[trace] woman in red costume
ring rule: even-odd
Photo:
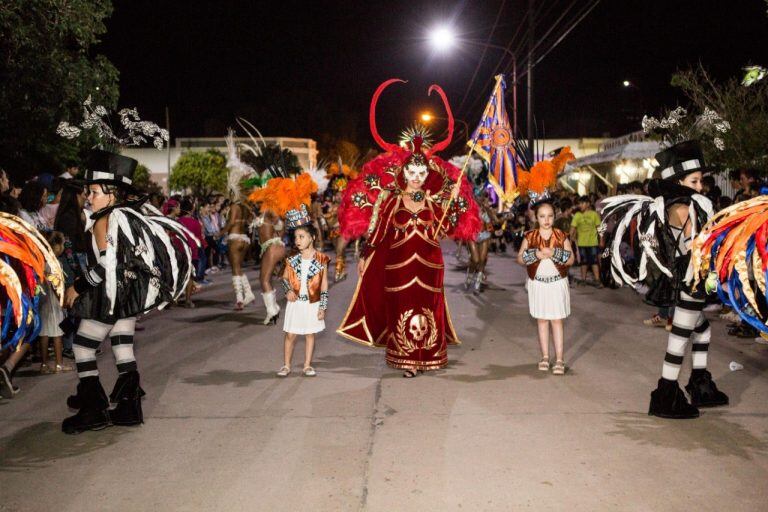
[[[352,302],[337,332],[348,339],[368,346],[385,347],[388,366],[405,370],[404,377],[413,377],[420,371],[441,369],[447,365],[447,344],[459,344],[448,310],[444,293],[444,263],[439,240],[446,235],[458,240],[473,240],[481,227],[477,205],[474,201],[470,184],[462,175],[459,187],[455,183],[460,177],[459,169],[434,155],[450,144],[453,128],[453,118],[446,96],[440,87],[433,85],[428,92],[437,91],[446,106],[448,121],[448,138],[431,147],[424,130],[418,128],[407,131],[402,141],[404,147],[384,142],[376,130],[375,109],[379,95],[389,84],[403,80],[391,79],[379,86],[373,98],[370,110],[370,124],[373,137],[386,152],[364,166],[362,174],[350,183],[345,193],[339,213],[342,234],[347,240],[366,235],[367,243],[359,262],[360,278]]]

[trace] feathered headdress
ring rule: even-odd
[[[226,137],[227,153],[227,167],[228,171],[227,180],[227,188],[231,198],[235,201],[239,201],[241,196],[241,187],[245,185],[243,181],[257,173],[251,166],[242,162],[239,156],[238,148],[234,138],[234,131],[230,128]]]
[[[518,166],[518,189],[521,195],[527,194],[532,201],[540,200],[542,196],[547,196],[550,189],[556,184],[558,175],[564,168],[567,162],[575,158],[569,147],[567,146],[561,149],[551,160],[542,160],[531,165],[524,156],[520,159],[521,165]],[[523,167],[527,163],[531,167]]]
[[[312,179],[318,186],[317,193],[323,195],[327,189],[330,182],[327,171],[324,164],[322,162],[318,165],[315,165],[305,172],[310,175]]]
[[[461,174],[459,169],[437,156],[437,152],[446,148],[450,143],[453,135],[454,121],[451,109],[444,91],[437,84],[429,87],[429,93],[436,91],[442,100],[446,110],[448,122],[448,132],[446,138],[435,144],[425,143],[424,132],[415,128],[403,133],[404,146],[385,142],[379,134],[376,124],[376,105],[384,89],[395,82],[407,83],[399,79],[390,79],[381,84],[374,93],[369,110],[369,119],[372,136],[384,152],[364,165],[360,177],[350,181],[339,208],[339,219],[343,236],[350,240],[364,235],[369,227],[375,204],[391,193],[397,193],[405,187],[402,169],[415,159],[422,160],[430,171],[423,188],[433,201],[440,203],[446,210],[446,230],[454,239],[473,240],[481,226],[478,209],[474,199],[471,185]],[[458,197],[452,201],[451,196],[457,181],[461,178]]]
[[[265,187],[254,190],[249,196],[249,200],[256,203],[260,203],[262,209],[271,211],[280,217],[285,217],[289,211],[299,209],[301,205],[309,206],[311,201],[311,195],[317,191],[318,187],[309,174],[303,173],[294,178],[273,178],[267,182]]]
[[[331,163],[327,168],[327,177],[329,180],[329,185],[334,192],[341,192],[345,190],[349,181],[357,178],[359,172],[352,163],[352,165],[343,163],[341,156],[339,156],[336,162]]]
[[[434,91],[438,93],[442,100],[446,111],[448,123],[446,138],[436,144],[427,146],[423,144],[425,138],[422,133],[416,133],[416,127],[411,129],[410,134],[414,135],[406,141],[412,144],[417,138],[421,138],[424,152],[424,156],[428,159],[432,156],[448,147],[452,139],[454,127],[454,120],[451,108],[444,91],[440,86],[433,84],[428,90],[428,96]],[[377,128],[376,119],[376,107],[379,99],[384,90],[390,85],[396,82],[407,83],[407,81],[395,78],[387,80],[380,85],[375,92],[372,99],[369,112],[369,122],[372,135],[377,144],[386,152],[398,151],[402,146],[395,144],[387,143],[380,135]],[[405,148],[411,153],[415,150],[413,146],[410,148]],[[407,129],[404,136],[410,133]]]

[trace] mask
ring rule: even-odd
[[[426,165],[411,164],[407,166],[404,171],[404,174],[407,182],[419,182],[421,185],[425,182],[428,174],[428,170]]]

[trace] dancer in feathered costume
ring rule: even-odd
[[[163,216],[146,202],[147,197],[138,197],[132,184],[137,161],[110,151],[98,149],[91,151],[85,166],[84,181],[88,188],[88,197],[91,211],[86,211],[86,228],[92,233],[93,263],[84,275],[76,279],[74,285],[66,290],[65,305],[73,307],[81,321],[74,342],[74,351],[79,380],[76,394],[68,398],[67,404],[79,412],[63,421],[62,431],[69,434],[101,429],[111,425],[137,425],[143,422],[141,399],[143,392],[133,348],[136,315],[156,308],[161,309],[184,292],[193,271],[191,249],[184,240],[195,238],[180,224]],[[96,126],[104,144],[137,144],[143,141],[143,135],[153,136],[156,147],[161,149],[169,134],[152,123],[139,120],[135,111],[120,110],[123,126],[129,131],[126,137],[117,137],[100,117],[107,114],[103,107],[97,107],[89,114],[89,100],[86,105],[86,120],[81,126],[87,129]],[[109,399],[100,383],[95,350],[109,336],[119,375]],[[61,123],[58,132],[71,139],[79,135],[66,123]],[[108,409],[110,401],[117,404],[113,409]]]
[[[234,131],[230,129],[226,140],[228,152],[227,159],[228,179],[227,183],[229,196],[231,201],[228,218],[223,232],[227,233],[228,259],[232,273],[232,281],[235,294],[235,310],[241,310],[256,299],[252,291],[249,280],[242,267],[251,242],[250,232],[254,217],[252,207],[242,200],[241,189],[249,183],[249,179],[260,179],[255,170],[240,159],[237,145],[234,138]],[[249,150],[260,154],[259,146],[245,146]]]
[[[402,80],[390,79],[379,86],[373,97],[370,109],[370,126],[373,137],[385,152],[364,166],[361,176],[349,183],[340,210],[342,235],[351,240],[366,234],[367,242],[358,267],[361,274],[353,300],[337,332],[348,339],[369,346],[386,347],[386,361],[389,366],[405,370],[404,377],[414,377],[418,371],[439,369],[447,365],[447,345],[459,343],[449,315],[443,287],[444,267],[440,238],[447,236],[461,240],[473,240],[481,226],[477,206],[473,199],[471,186],[465,178],[457,186],[460,170],[434,155],[450,143],[453,131],[453,118],[445,93],[435,84],[428,91],[438,91],[447,110],[448,134],[446,139],[432,146],[417,134],[402,147],[385,142],[378,134],[375,119],[375,109],[379,96],[388,85]]]
[[[325,235],[327,223],[323,213],[323,197],[327,189],[330,182],[325,166],[321,163],[312,167],[306,171],[317,185],[317,191],[312,196],[311,203],[309,211],[312,222],[318,232],[315,239],[315,248],[322,250],[325,244]]]
[[[37,337],[41,327],[38,306],[42,292],[56,294],[48,300],[62,301],[64,293],[64,283],[62,270],[57,259],[45,238],[31,225],[20,218],[0,211],[0,315],[2,322],[0,333],[0,348],[15,351],[0,368],[0,389],[3,395],[10,398],[18,392],[18,388],[13,385],[11,378],[12,371]]]
[[[353,240],[349,240],[341,235],[339,220],[339,208],[341,204],[344,191],[345,191],[350,180],[356,179],[359,173],[352,165],[343,164],[340,156],[338,162],[331,164],[328,169],[328,174],[330,178],[330,184],[331,188],[334,192],[330,209],[325,215],[330,230],[329,238],[333,243],[336,256],[335,263],[335,268],[334,281],[337,282],[343,281],[347,277],[346,266],[346,249]]]
[[[304,173],[295,178],[277,177],[268,181],[265,187],[254,190],[249,196],[250,201],[260,204],[262,214],[255,220],[258,228],[262,254],[261,258],[260,275],[262,294],[267,312],[264,321],[264,325],[275,324],[280,315],[280,307],[277,303],[276,294],[271,282],[275,270],[279,262],[285,258],[286,252],[285,245],[282,239],[282,233],[285,227],[284,220],[290,212],[298,212],[306,213],[311,201],[311,195],[317,191],[317,185],[308,174]]]
[[[703,277],[706,293],[717,293],[722,302],[732,307],[743,320],[764,333],[768,333],[768,307],[766,307],[766,271],[768,267],[768,195],[762,195],[733,205],[717,213],[694,240],[691,259],[694,270],[694,283],[698,284]]]
[[[728,404],[728,397],[718,390],[707,369],[707,357],[711,334],[710,326],[702,312],[704,305],[704,292],[701,285],[691,286],[693,271],[691,264],[691,242],[713,214],[711,200],[700,194],[702,173],[708,171],[698,141],[689,140],[677,143],[657,154],[661,179],[649,182],[649,194],[653,197],[641,196],[618,196],[604,201],[602,230],[613,217],[616,221],[614,230],[606,233],[606,246],[610,256],[611,274],[617,282],[633,286],[644,281],[649,287],[645,301],[656,306],[674,306],[673,326],[669,336],[667,350],[657,387],[651,394],[649,414],[665,418],[693,418],[699,416],[698,408]],[[690,404],[677,382],[689,339],[693,341],[692,350],[692,373],[686,387],[691,399]],[[623,241],[636,251],[637,268],[628,268],[622,260],[620,250]]]

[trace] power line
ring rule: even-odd
[[[538,64],[556,48],[586,17],[598,5],[600,0],[594,0],[579,9],[573,18],[562,23],[566,16],[575,7],[579,0],[572,0],[546,32],[534,45],[534,53],[530,55],[533,62],[532,68]],[[481,92],[469,106],[464,117],[468,117],[477,104],[486,98],[488,84],[498,72],[499,68],[503,69],[504,73],[508,73],[510,66],[504,65],[507,61],[506,51],[504,56],[499,60],[490,78],[485,84]],[[523,46],[530,37],[530,33],[526,31],[527,37],[522,37],[518,42],[517,38],[531,13],[529,9],[521,20],[515,33],[507,46],[508,51],[516,41],[518,45],[513,53],[519,56]],[[527,74],[528,55],[521,60],[516,62],[516,68],[523,70],[517,77],[518,84]],[[542,13],[542,17],[546,17],[560,3],[556,0],[549,4],[546,10],[541,8],[536,10]],[[555,41],[549,46],[543,46],[554,32]],[[534,16],[534,32],[543,20],[537,20]],[[541,50],[540,55],[536,55],[537,50]],[[461,100],[463,105],[466,100]]]
[[[562,11],[560,15],[556,20],[549,28],[544,35],[539,38],[537,42],[535,42],[533,46],[532,53],[537,51],[548,39],[550,35],[561,23],[567,14],[572,10],[574,6],[582,0],[572,0],[568,7]],[[521,49],[517,50],[520,51]]]
[[[489,47],[484,45],[481,57],[477,64],[471,79],[458,108],[457,112],[461,110],[467,98],[481,66],[484,60],[487,51]],[[500,18],[506,3],[506,0],[502,0],[501,4],[499,8],[491,31],[486,40],[486,44],[489,44],[494,34]]]
[[[593,9],[598,5],[600,0],[595,0],[587,10],[580,16],[577,19],[553,44],[545,53],[534,62],[533,66],[535,66],[539,63],[566,38],[569,33],[580,24]]]
[[[481,98],[488,88],[493,82],[494,78],[508,57],[507,52],[505,51],[503,56],[498,60],[494,70],[484,84],[481,90]],[[526,12],[518,25],[518,27],[512,38],[506,47],[506,50],[511,52],[511,48],[520,33],[529,13],[526,10]],[[479,99],[477,96],[476,98],[466,110],[468,112],[473,110]]]
[[[572,30],[577,27],[595,7],[599,4],[600,0],[593,0],[592,2],[583,7],[569,23],[562,29],[554,42],[539,55],[532,55],[533,63],[532,68],[538,64],[565,39]],[[525,70],[528,62],[527,57],[523,62],[518,64],[518,69],[523,69],[522,73],[517,77],[519,79],[527,75],[527,70]]]

